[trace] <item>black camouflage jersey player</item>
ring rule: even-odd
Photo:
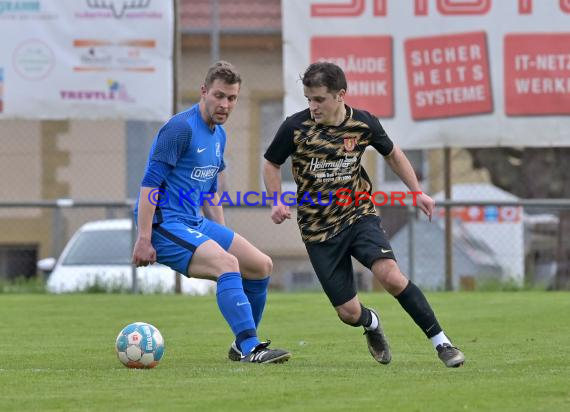
[[[367,146],[372,146],[383,156],[386,163],[416,197],[413,203],[431,219],[435,203],[422,189],[412,166],[402,150],[388,138],[379,121],[368,112],[354,109],[345,104],[348,83],[341,67],[331,62],[311,63],[302,76],[303,92],[309,108],[293,115],[285,120],[265,154],[263,176],[266,189],[270,194],[282,194],[281,165],[291,155],[294,178],[298,186],[297,213],[302,236],[310,261],[322,287],[340,320],[350,326],[363,327],[370,353],[378,363],[387,364],[391,362],[391,351],[377,311],[363,305],[358,297],[352,262],[354,258],[371,271],[374,277],[400,304],[431,342],[441,361],[448,367],[458,367],[464,363],[465,358],[462,352],[453,345],[441,327],[429,303],[421,290],[400,271],[391,245],[375,209],[377,193],[370,193],[372,185],[360,161]],[[271,219],[276,224],[282,224],[292,217],[289,205],[278,195],[271,209]]]
[[[280,165],[291,155],[294,180],[297,185],[297,217],[303,242],[321,242],[333,237],[364,215],[376,215],[376,208],[370,199],[349,202],[344,200],[344,196],[358,192],[372,193],[372,184],[361,162],[364,151],[368,146],[372,146],[383,156],[389,155],[393,148],[393,144],[378,120],[368,112],[345,106],[347,115],[339,126],[328,126],[316,123],[311,116],[310,110],[306,109],[287,118],[280,128],[265,154],[265,158],[272,163]],[[338,199],[337,191],[342,189],[343,199]]]

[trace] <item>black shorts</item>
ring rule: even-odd
[[[352,264],[351,256],[355,258],[366,267],[370,269],[375,261],[379,259],[389,259],[396,260],[386,234],[381,225],[380,217],[373,215],[366,215],[361,218],[332,238],[320,243],[305,243],[306,248],[313,267],[324,290],[333,306],[338,306],[347,302],[357,295]]]

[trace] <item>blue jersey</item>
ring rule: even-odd
[[[197,104],[189,109],[174,116],[161,128],[154,140],[148,157],[146,175],[153,162],[161,162],[167,164],[171,169],[160,187],[160,198],[151,197],[151,202],[157,206],[152,223],[160,223],[164,221],[179,220],[193,225],[200,224],[204,218],[200,215],[201,197],[206,193],[215,193],[217,189],[217,174],[226,168],[223,158],[226,141],[225,131],[221,125],[216,125],[214,129],[210,129],[200,115],[199,105]],[[135,217],[138,210],[138,199],[135,209]]]

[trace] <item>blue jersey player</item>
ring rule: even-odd
[[[232,64],[221,61],[210,67],[201,90],[200,102],[188,110],[175,115],[160,129],[152,145],[135,212],[138,228],[138,234],[133,253],[133,263],[141,267],[158,261],[187,276],[217,281],[217,301],[219,308],[235,336],[227,356],[232,360],[256,363],[281,363],[289,359],[290,353],[284,350],[268,348],[270,342],[259,342],[256,331],[263,314],[272,265],[271,259],[242,237],[225,226],[223,211],[217,192],[218,177],[225,167],[223,158],[227,137],[223,127],[237,101],[242,79]],[[203,204],[204,217],[200,212],[201,201],[207,194],[212,200]]]

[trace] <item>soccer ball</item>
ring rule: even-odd
[[[115,347],[119,360],[126,366],[130,368],[154,368],[159,362],[164,354],[164,341],[162,336],[157,328],[147,323],[141,322],[135,322],[124,327],[117,336]]]

